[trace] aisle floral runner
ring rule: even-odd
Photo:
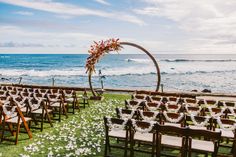
[[[19,156],[25,157],[34,156],[46,156],[50,157],[59,156],[73,157],[76,156],[95,156],[96,154],[101,152],[101,148],[104,143],[104,125],[103,116],[111,116],[115,114],[115,108],[120,107],[123,101],[115,100],[111,100],[100,102],[95,102],[91,107],[80,112],[72,116],[74,117],[69,121],[64,120],[62,123],[57,123],[51,131],[41,134],[37,135],[37,136],[32,143],[24,148],[25,153]]]

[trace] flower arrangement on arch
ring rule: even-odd
[[[114,38],[103,41],[104,40],[97,42],[94,41],[94,45],[91,45],[91,47],[89,51],[89,57],[87,59],[85,69],[86,67],[86,73],[91,72],[89,73],[95,72],[95,65],[99,60],[99,59],[107,53],[111,52],[112,51],[120,51],[122,47],[119,42],[119,39],[112,39]]]

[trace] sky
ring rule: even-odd
[[[152,53],[163,54],[236,54],[236,0],[132,0],[0,0],[0,53],[63,53],[74,54],[87,53],[90,46],[95,41],[105,40],[111,38],[118,38],[122,41],[131,42],[138,44],[142,46]],[[135,53],[133,49],[127,48],[129,53]]]

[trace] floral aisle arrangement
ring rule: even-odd
[[[96,154],[101,152],[102,146],[104,143],[104,123],[103,118],[106,114],[106,116],[114,116],[116,107],[121,107],[124,102],[119,100],[113,99],[114,100],[110,100],[98,102],[94,102],[94,105],[88,108],[73,116],[70,121],[66,120],[61,123],[57,123],[51,131],[41,134],[37,135],[33,142],[24,148],[25,153],[20,155],[23,157],[36,156],[49,156],[47,157],[62,156],[70,157],[79,156],[95,156]]]

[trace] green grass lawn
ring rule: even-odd
[[[130,95],[114,94],[105,94],[105,99],[102,101],[90,101],[90,107],[82,108],[80,112],[76,112],[76,114],[69,114],[69,118],[66,119],[63,115],[63,119],[61,123],[54,123],[54,127],[52,129],[47,123],[45,126],[43,132],[41,132],[38,130],[32,130],[33,134],[33,139],[29,140],[27,135],[23,133],[20,134],[19,139],[19,144],[15,145],[7,141],[0,144],[0,156],[6,157],[23,156],[89,156],[95,156],[102,157],[104,154],[104,127],[103,116],[115,116],[115,107],[124,107],[124,100],[130,98]],[[118,149],[112,149],[112,153],[114,156],[121,157],[123,156],[123,151]],[[229,152],[229,149],[221,148],[219,153],[223,154]],[[140,153],[136,153],[135,156],[140,157],[144,156],[145,157],[150,155]],[[179,151],[169,151],[167,152],[177,156]]]

